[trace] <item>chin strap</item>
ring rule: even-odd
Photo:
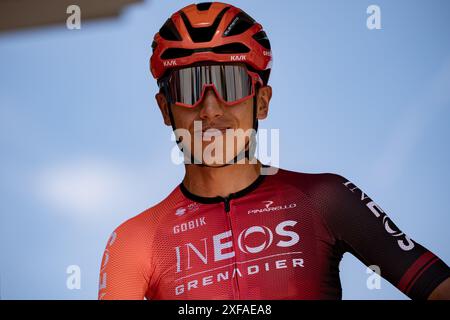
[[[195,163],[195,159],[193,154],[191,151],[191,156],[190,163],[196,165],[201,166],[218,168],[230,165],[236,163],[244,158],[248,159],[249,161],[253,159],[256,149],[256,136],[258,128],[257,109],[257,94],[256,91],[253,97],[253,130],[248,142],[245,146],[243,150],[238,153],[234,158],[227,163],[219,166],[213,166],[207,165],[203,163]],[[169,116],[171,123],[172,128],[175,135],[176,142],[181,151],[183,152],[182,142],[176,134],[176,128],[174,119],[172,111],[172,105],[173,104],[169,103],[168,112],[169,110]]]

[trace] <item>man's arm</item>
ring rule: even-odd
[[[450,277],[444,281],[432,292],[428,298],[428,300],[450,300]]]
[[[146,247],[147,243],[145,233],[141,232],[139,225],[134,218],[124,223],[115,230],[111,235],[107,243],[103,256],[100,269],[98,299],[101,300],[110,300],[114,299],[127,300],[143,300],[148,289],[149,281],[149,251]]]
[[[430,251],[414,241],[399,229],[378,204],[373,201],[368,195],[347,179],[337,174],[322,174],[317,182],[309,188],[310,197],[321,212],[327,225],[340,248],[351,253],[368,266],[375,265],[380,269],[381,276],[387,280],[412,299],[426,299],[430,297],[448,297],[448,284],[444,284],[450,276],[450,268],[440,259]]]

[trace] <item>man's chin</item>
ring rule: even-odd
[[[228,153],[226,149],[221,152],[217,155],[213,154],[209,154],[207,149],[203,147],[202,154],[196,154],[194,153],[191,159],[191,163],[210,167],[217,167],[217,168],[232,164],[247,164],[249,160],[245,156],[244,158],[244,153],[247,148],[243,149],[239,152],[232,152],[232,154]]]
[[[209,159],[203,159],[202,164],[206,166],[213,167],[221,167],[225,165],[232,164],[234,164],[234,157],[232,157],[228,159],[219,158]]]
[[[249,163],[249,159],[246,159],[248,158],[242,156],[237,159],[237,155],[233,155],[235,156],[228,159],[226,160],[228,161],[222,160],[224,161],[218,160],[212,160],[204,159],[202,162],[203,165],[210,167],[222,167],[227,165],[236,164],[247,164]]]

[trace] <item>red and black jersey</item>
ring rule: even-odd
[[[412,299],[426,299],[439,284],[450,276],[450,268],[435,255],[400,231],[381,208],[357,186],[340,175],[328,173],[318,174],[300,173],[279,169],[275,175],[261,175],[248,187],[227,197],[205,198],[192,194],[181,184],[174,189],[166,199],[122,224],[114,231],[107,244],[101,265],[99,299],[213,299],[340,299],[342,295],[339,274],[339,264],[344,253],[349,251],[368,266],[377,265],[382,276]]]

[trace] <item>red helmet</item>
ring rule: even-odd
[[[268,82],[272,60],[270,43],[261,25],[240,9],[228,4],[217,2],[206,2],[187,6],[172,15],[155,35],[152,45],[153,53],[150,59],[150,69],[154,78],[159,79],[170,69],[191,65],[198,62],[208,61],[219,62],[244,62],[250,70],[259,73],[264,83]]]

